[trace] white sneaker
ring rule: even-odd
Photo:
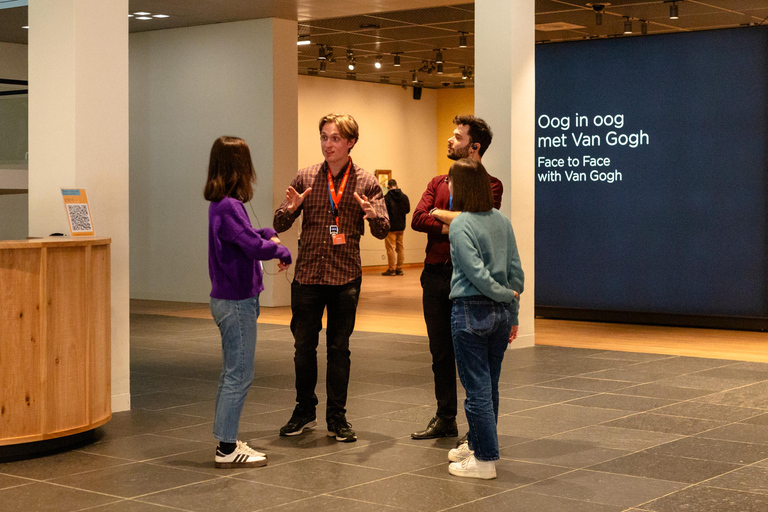
[[[460,462],[474,454],[473,450],[469,449],[468,443],[469,442],[465,441],[455,448],[450,450],[448,456],[449,461],[454,462]]]
[[[462,477],[484,479],[488,480],[496,478],[496,470],[494,461],[483,461],[477,460],[473,454],[460,462],[454,462],[449,465],[449,473],[455,476]]]
[[[267,455],[250,448],[245,442],[237,441],[235,450],[230,454],[226,455],[220,452],[217,446],[215,457],[215,467],[221,469],[260,467],[267,465]]]

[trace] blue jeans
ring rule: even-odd
[[[327,309],[326,347],[327,351],[326,389],[327,396],[326,413],[326,421],[345,419],[348,384],[350,375],[350,360],[349,339],[354,329],[361,279],[343,285],[303,285],[294,279],[291,289],[292,318],[290,326],[294,338],[295,356],[294,355],[297,410],[307,415],[313,415],[318,401],[315,391],[318,373],[317,364],[317,350],[322,323],[323,311]]]
[[[503,357],[508,344],[512,319],[511,305],[499,303],[485,297],[466,297],[454,299],[452,313],[452,335],[459,377],[466,391],[465,411],[469,426],[468,442],[478,460],[493,461],[499,458],[498,436],[496,428],[498,416],[499,400],[498,385]]]
[[[233,443],[237,440],[240,418],[247,392],[254,378],[254,361],[257,332],[257,319],[259,315],[259,294],[251,298],[243,300],[230,300],[211,298],[210,303],[213,318],[220,330],[222,339],[222,368],[215,403],[215,413],[213,433],[215,438],[222,442]]]

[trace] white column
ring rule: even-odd
[[[32,0],[29,4],[29,235],[43,236],[56,232],[69,234],[60,188],[84,188],[88,194],[96,235],[111,238],[112,378],[112,411],[130,409],[129,372],[128,147],[128,0]]]
[[[298,170],[298,54],[296,46],[297,22],[277,19],[272,19],[272,61],[271,74],[272,110],[271,114],[272,130],[272,169],[270,186],[272,187],[272,213],[281,204],[285,196],[285,191]],[[271,273],[264,276],[265,291],[260,298],[261,305],[274,307],[290,305],[290,285],[284,273],[277,274],[277,266],[274,260],[264,265]],[[280,234],[281,242],[290,249],[295,260],[298,255],[298,229],[292,229]],[[266,223],[271,226],[272,220],[271,215]],[[294,272],[295,265],[289,271]]]
[[[488,122],[494,133],[493,143],[482,161],[490,173],[498,177],[504,184],[502,210],[512,221],[525,274],[525,291],[522,296],[520,314],[520,336],[514,347],[530,346],[534,344],[534,252],[535,182],[534,178],[535,68],[535,0],[477,0],[475,4],[475,114]]]

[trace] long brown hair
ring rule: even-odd
[[[472,159],[464,158],[454,162],[449,171],[449,177],[452,181],[453,193],[453,211],[482,212],[490,211],[493,207],[493,196],[488,173],[481,163]]]
[[[209,201],[219,201],[226,196],[234,198],[243,202],[248,202],[253,196],[253,184],[257,180],[249,148],[243,139],[230,136],[221,136],[213,144],[210,155],[207,181],[204,190],[204,198]]]

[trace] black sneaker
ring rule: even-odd
[[[328,437],[334,437],[337,441],[344,442],[355,442],[357,439],[355,432],[351,428],[352,425],[344,419],[339,420],[333,420],[328,423],[328,431],[327,433]]]
[[[404,273],[401,269],[396,269],[395,271],[395,275],[397,276],[401,276],[405,274]]]
[[[310,414],[302,413],[298,411],[294,411],[289,421],[280,429],[279,434],[281,436],[291,436],[300,435],[305,430],[312,430],[317,424],[315,413]]]

